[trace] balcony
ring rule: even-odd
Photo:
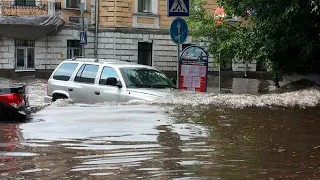
[[[61,3],[59,2],[52,2],[36,0],[0,0],[0,15],[5,16],[28,16],[33,15],[37,16],[42,15],[49,15],[57,13],[61,11]]]
[[[61,18],[61,2],[52,2],[52,0],[45,1],[39,0],[0,0],[0,36],[2,36],[17,39],[34,40],[45,36],[51,34],[55,34],[59,32],[64,25],[64,22]]]

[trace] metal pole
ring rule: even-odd
[[[220,60],[220,52],[219,54],[219,93],[221,93],[221,73]]]
[[[82,25],[82,30],[84,33],[84,16],[82,11],[81,11]],[[83,44],[82,46],[82,58],[84,58],[85,53],[85,49]]]
[[[115,43],[116,39],[115,41],[116,26],[116,13],[117,5],[117,1],[114,1],[114,10],[113,15],[114,13],[113,18],[114,18],[113,21],[114,19],[113,23],[114,27],[113,38],[113,59],[116,59],[116,53],[115,55],[116,45],[116,41]]]
[[[98,16],[99,18],[99,4],[98,0],[95,0],[95,44],[94,55],[97,60],[98,58],[98,32],[99,20]]]
[[[179,42],[177,46],[178,50],[178,56],[177,71],[177,87],[179,90],[180,86],[180,79],[179,81],[180,77],[179,79],[180,73],[180,35],[179,38]]]

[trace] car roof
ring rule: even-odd
[[[69,59],[62,61],[65,62],[75,62],[88,63],[99,64],[108,65],[119,68],[128,67],[139,67],[143,68],[156,69],[152,67],[147,65],[143,65],[128,61],[123,60],[111,59],[102,59],[84,58],[72,58],[74,59]]]

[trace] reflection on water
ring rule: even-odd
[[[313,179],[320,179],[320,140],[320,107],[306,108],[252,108],[240,109],[218,108],[193,108],[184,106],[167,108],[147,105],[114,105],[116,106],[90,107],[69,106],[65,107],[49,107],[36,114],[31,122],[23,124],[0,124],[0,168],[1,178],[7,179],[11,178],[80,179],[170,179],[174,178],[197,179]]]

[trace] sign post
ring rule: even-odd
[[[87,44],[86,40],[87,42],[87,37],[85,29],[84,15],[83,15],[85,8],[85,3],[80,3],[79,5],[81,14],[82,24],[80,32],[80,44],[82,47],[82,57],[83,59],[85,54],[85,50],[84,46]]]
[[[172,23],[171,22],[170,31],[170,36],[172,41],[176,44],[177,44],[178,54],[178,60],[179,62],[180,56],[180,44],[184,43],[186,41],[188,34],[188,27],[186,22],[184,19],[177,17],[179,18],[174,19]],[[177,68],[177,86],[179,89],[179,79],[180,67],[178,62]]]
[[[206,92],[207,90],[208,63],[209,55],[207,51],[206,51],[202,48],[198,46],[190,46],[185,49],[182,52],[179,60],[179,64],[181,71],[179,75],[180,89],[185,89],[185,90],[201,92]]]
[[[177,17],[177,18],[173,20],[171,25],[170,28],[170,34],[172,41],[176,44],[177,44],[178,53],[177,74],[177,88],[179,88],[179,80],[180,68],[179,64],[180,54],[180,44],[182,44],[186,41],[188,34],[188,28],[187,24],[184,19],[180,18],[181,17],[188,17],[190,14],[189,7],[190,5],[189,0],[167,0],[167,16],[170,17]]]

